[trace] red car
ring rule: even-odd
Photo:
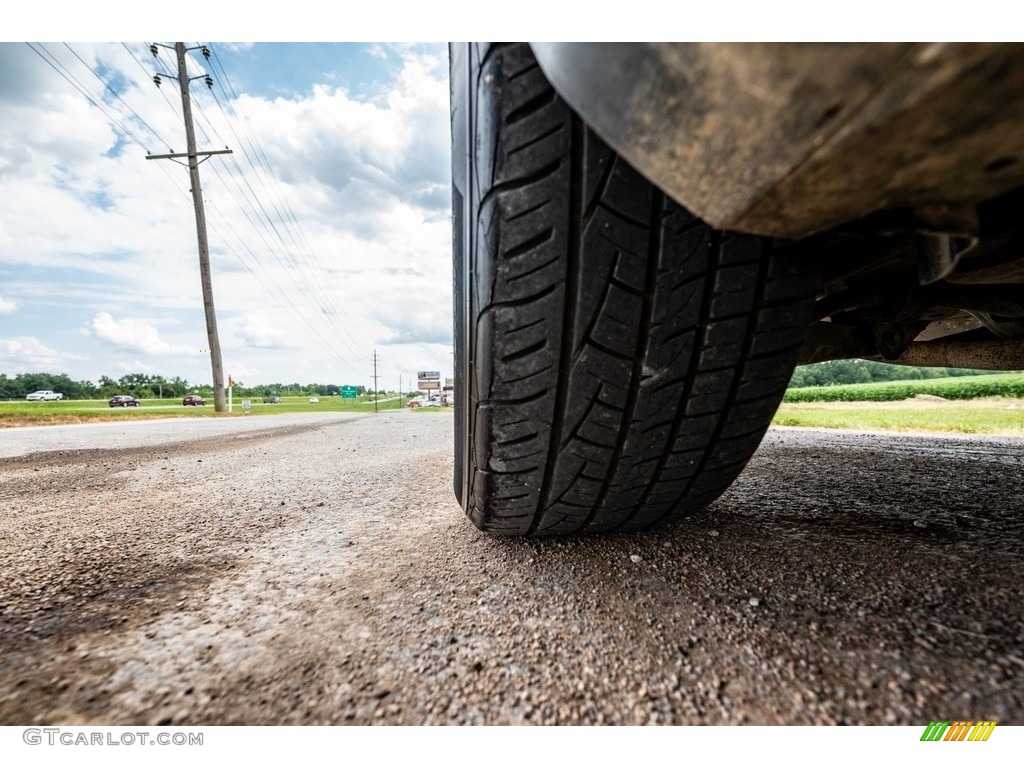
[[[188,395],[183,398],[182,405],[185,406],[205,406],[205,401],[202,397],[195,395]]]

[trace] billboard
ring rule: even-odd
[[[420,380],[431,380],[440,381],[440,371],[419,371],[417,377]]]

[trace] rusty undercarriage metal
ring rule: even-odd
[[[916,366],[972,368],[988,370],[1024,370],[1024,338],[981,340],[959,340],[947,338],[931,341],[915,341],[905,346],[896,357],[885,356],[879,350],[875,338],[868,329],[822,322],[818,322],[811,327],[800,353],[798,364],[802,365],[830,360],[856,358],[877,360],[897,364]]]
[[[925,230],[972,235],[977,229],[975,206],[1024,183],[1024,45],[991,43],[757,44],[681,43],[538,43],[533,46],[543,70],[559,92],[604,139],[679,203],[717,228],[781,237],[802,237],[882,211],[896,211]]]
[[[945,340],[913,343],[895,360],[884,360],[891,363],[914,366],[970,368],[990,370],[1024,370],[1024,339],[1002,339],[995,340],[966,342],[962,341]]]

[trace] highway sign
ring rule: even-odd
[[[353,386],[341,386],[340,393],[342,398],[357,398],[357,387]]]

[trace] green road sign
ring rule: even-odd
[[[341,386],[341,398],[357,398],[357,387],[353,386]]]

